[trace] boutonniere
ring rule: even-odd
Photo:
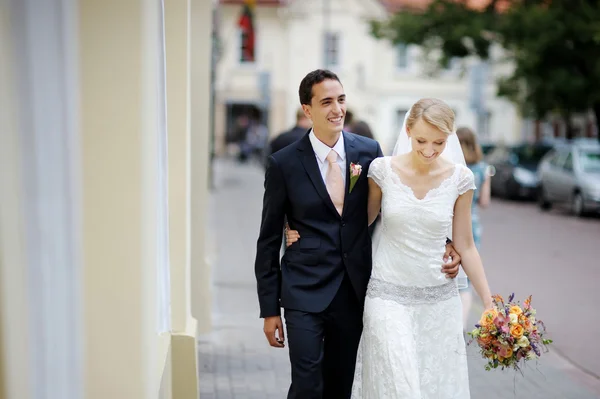
[[[349,193],[351,193],[362,172],[362,166],[358,163],[351,163],[350,166],[350,184]]]

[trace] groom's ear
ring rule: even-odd
[[[303,104],[302,103],[302,108],[306,117],[310,120],[312,121],[311,108],[309,105]]]

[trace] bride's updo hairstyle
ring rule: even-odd
[[[451,108],[443,101],[435,98],[424,98],[415,103],[411,109],[407,121],[407,128],[412,128],[417,121],[422,118],[426,122],[434,126],[443,132],[449,135],[454,132],[454,127],[455,115]]]

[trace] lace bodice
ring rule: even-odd
[[[391,157],[384,157],[373,160],[368,171],[368,177],[373,179],[382,190],[382,208],[381,235],[378,247],[374,250],[372,278],[406,286],[423,287],[444,284],[449,282],[440,271],[445,247],[446,238],[451,236],[452,221],[456,199],[469,190],[475,189],[473,173],[465,166],[457,164],[452,174],[441,182],[439,186],[428,191],[422,199],[418,198],[410,187],[404,184],[391,165]]]

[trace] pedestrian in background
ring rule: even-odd
[[[267,149],[269,133],[268,129],[263,120],[261,110],[255,109],[252,113],[246,132],[245,137],[240,144],[240,148],[239,161],[243,163],[247,161],[250,158],[256,158],[261,164],[265,157],[264,154]]]
[[[355,134],[372,139],[376,139],[375,138],[369,126],[365,121],[360,120],[355,123],[349,126],[349,131]]]
[[[474,174],[476,190],[474,192],[471,211],[473,238],[478,251],[480,251],[482,228],[479,215],[479,209],[489,206],[491,195],[491,180],[488,172],[488,166],[483,160],[483,151],[477,140],[476,134],[470,128],[464,127],[460,127],[456,132],[461,145],[467,166]],[[472,288],[469,280],[466,288],[460,289],[460,294],[463,306],[463,324],[466,331],[468,316],[472,302]]]
[[[312,124],[310,120],[306,116],[302,108],[299,108],[296,113],[296,125],[291,129],[281,133],[272,140],[269,147],[270,147],[267,156],[269,156],[278,151],[297,141],[307,134]]]
[[[348,132],[354,133],[352,130],[352,126],[354,122],[354,114],[351,110],[347,110],[344,119],[344,126],[343,131]]]

